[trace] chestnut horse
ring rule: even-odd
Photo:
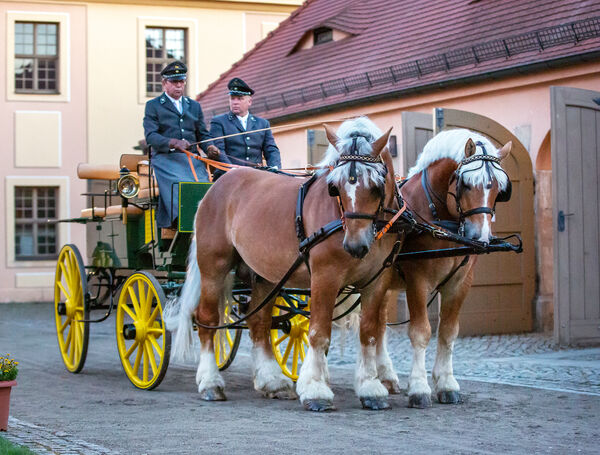
[[[378,369],[375,347],[378,343],[377,319],[393,274],[390,269],[373,279],[392,249],[396,238],[389,234],[375,241],[375,217],[383,217],[383,208],[397,208],[392,160],[386,146],[391,129],[384,135],[367,117],[344,122],[336,133],[325,124],[330,147],[322,163],[323,167],[305,197],[303,209],[303,224],[306,234],[310,235],[332,221],[340,219],[341,211],[346,209],[344,228],[313,247],[307,259],[289,278],[285,286],[311,289],[309,348],[299,374],[296,391],[305,408],[314,411],[333,410],[333,393],[329,386],[329,375],[326,356],[330,342],[333,310],[340,288],[354,284],[362,295],[361,352],[356,373],[356,392],[364,407],[374,409],[387,408],[388,387],[397,388],[398,380],[389,361]],[[296,233],[295,214],[299,188],[305,180],[247,168],[229,171],[213,185],[199,205],[195,220],[195,236],[190,249],[187,277],[178,303],[179,309],[167,313],[178,313],[177,321],[171,316],[166,317],[167,327],[177,330],[173,347],[173,357],[181,357],[190,351],[193,315],[197,321],[201,348],[196,380],[201,398],[208,401],[225,400],[224,381],[216,366],[213,342],[214,329],[219,323],[219,304],[223,297],[226,278],[231,271],[242,266],[253,270],[251,311],[265,298],[299,256],[299,241]],[[290,399],[296,397],[291,380],[284,376],[273,355],[270,339],[272,301],[247,320],[253,345],[254,388],[269,397]]]
[[[511,184],[507,174],[500,165],[500,161],[507,158],[513,143],[509,142],[498,150],[482,135],[463,129],[443,131],[434,137],[426,144],[415,165],[409,171],[408,180],[401,188],[401,193],[408,207],[418,221],[447,227],[453,223],[458,227],[458,232],[467,238],[489,243],[491,237],[496,203],[506,201],[510,198]],[[401,261],[397,262],[398,273],[392,289],[386,296],[386,302],[395,302],[400,286],[405,288],[410,317],[409,336],[413,349],[413,360],[408,382],[409,407],[425,408],[431,406],[431,390],[428,384],[425,366],[425,352],[431,336],[431,331],[427,311],[427,302],[432,294],[438,287],[442,298],[438,332],[437,353],[432,373],[433,382],[439,403],[456,403],[460,401],[459,386],[453,374],[452,357],[453,345],[459,331],[459,312],[473,281],[473,272],[477,256]],[[450,248],[458,245],[445,241],[436,239],[431,234],[408,235],[402,252]]]

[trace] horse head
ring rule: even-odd
[[[393,198],[393,172],[390,159],[382,153],[386,148],[391,130],[391,127],[384,135],[368,118],[362,117],[356,119],[345,121],[336,133],[329,125],[324,125],[330,146],[323,162],[331,169],[327,177],[329,195],[338,199],[343,215],[345,226],[344,249],[355,258],[363,258],[369,251],[376,234],[375,221],[383,208],[389,204],[389,200]]]
[[[491,224],[494,219],[497,202],[507,202],[511,195],[511,182],[506,173],[502,168],[500,162],[509,155],[512,147],[512,142],[506,143],[500,150],[496,150],[489,141],[479,140],[475,142],[469,137],[464,147],[464,157],[460,162],[450,178],[447,200],[448,211],[459,219],[459,231],[462,236],[488,243],[492,234]]]

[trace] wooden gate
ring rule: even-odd
[[[512,253],[502,253],[480,256],[476,267],[474,283],[463,306],[460,317],[460,331],[461,335],[521,332],[532,330],[532,306],[535,290],[535,263],[533,207],[533,181],[531,160],[527,151],[517,138],[509,131],[496,122],[486,117],[468,112],[450,109],[434,109],[434,116],[428,115],[430,128],[436,133],[443,129],[460,128],[467,128],[485,135],[497,146],[513,140],[513,147],[510,157],[502,163],[514,184],[511,202],[497,205],[497,221],[493,224],[494,235],[502,236],[517,232],[523,238],[524,252],[519,255]],[[423,137],[423,113],[418,118],[410,113],[403,113],[403,137]],[[405,169],[412,165],[420,150],[409,150],[410,140],[403,139],[403,150],[405,154]],[[411,120],[405,123],[405,118]],[[411,142],[416,144],[418,140]]]
[[[600,166],[600,92],[564,87],[551,87],[551,147],[553,180],[554,222],[554,297],[555,301],[554,330],[556,341],[563,345],[567,344],[600,342]]]

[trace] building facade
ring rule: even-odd
[[[222,1],[173,1],[166,4],[150,1],[89,1],[83,2],[59,1],[14,2],[0,0],[0,34],[6,43],[0,46],[0,84],[5,94],[0,100],[0,133],[4,139],[0,151],[3,162],[0,172],[4,196],[0,200],[0,211],[4,216],[0,224],[1,254],[4,259],[0,265],[0,302],[52,300],[54,270],[59,249],[64,244],[73,243],[85,252],[85,227],[56,220],[78,217],[85,203],[80,194],[87,190],[87,183],[76,178],[77,163],[117,164],[121,154],[129,152],[143,136],[142,120],[145,101],[161,93],[159,72],[166,62],[179,58],[189,66],[188,96],[198,93],[265,37],[300,4],[300,0]]]
[[[588,201],[593,210],[569,213],[557,205],[557,195],[567,191],[565,180],[559,188],[552,188],[557,176],[553,169],[555,146],[562,141],[555,124],[562,119],[553,100],[560,86],[588,94],[589,104],[568,143],[590,131],[585,161],[591,169],[599,169],[600,141],[592,139],[600,123],[600,96],[588,91],[600,91],[600,7],[597,3],[555,0],[494,2],[483,0],[452,2],[403,1],[403,8],[389,8],[385,1],[352,2],[312,0],[305,3],[267,39],[235,65],[235,74],[250,81],[257,94],[253,102],[254,113],[271,119],[284,167],[299,167],[319,160],[327,146],[321,123],[339,124],[345,118],[366,114],[384,130],[392,126],[396,173],[405,175],[427,138],[442,126],[461,126],[514,141],[513,161],[507,164],[517,194],[497,218],[506,220],[507,232],[521,232],[526,244],[520,262],[508,256],[487,263],[487,258],[480,259],[487,269],[477,272],[477,280],[461,317],[461,333],[497,333],[535,330],[554,330],[556,335],[569,324],[589,330],[581,339],[592,339],[600,334],[600,315],[598,273],[598,229],[580,248],[581,239],[571,239],[572,251],[580,251],[581,273],[586,279],[555,268],[570,260],[558,257],[554,246],[560,237],[556,215],[561,210],[569,216],[567,223],[598,226],[598,197]],[[231,73],[226,73],[198,97],[210,114],[224,110],[219,94]],[[558,323],[557,276],[565,280],[569,295],[579,295],[577,302],[562,311],[570,321]],[[590,192],[570,190],[570,200],[584,199]],[[590,176],[591,194],[598,194],[599,177]],[[516,269],[518,275],[489,280],[489,276],[511,275]],[[444,123],[444,112],[454,123]]]

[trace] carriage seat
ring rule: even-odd
[[[122,210],[122,205],[113,205],[106,208],[102,207],[98,207],[94,208],[93,213],[96,217],[100,217],[103,218],[107,217],[120,215]],[[127,208],[127,216],[135,216],[143,214],[143,209],[130,205]],[[86,208],[81,211],[81,218],[92,218],[92,208]]]
[[[79,163],[77,167],[77,174],[80,179],[110,180],[118,180],[120,176],[120,168],[116,165],[91,164],[87,163]]]

